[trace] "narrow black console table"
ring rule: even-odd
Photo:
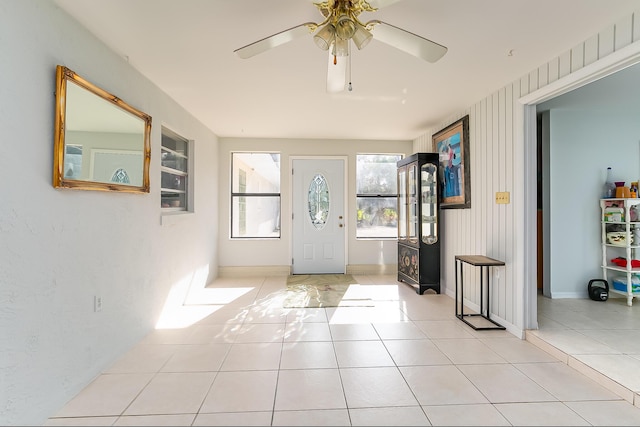
[[[490,318],[490,282],[489,267],[496,266],[504,266],[505,262],[497,260],[481,255],[457,255],[455,258],[455,283],[456,287],[455,296],[455,302],[456,306],[455,311],[457,317],[475,330],[506,329],[505,327],[499,324]],[[480,309],[479,313],[464,313],[464,289],[463,262],[473,266],[480,267]],[[477,326],[468,321],[465,317],[479,316],[491,322],[494,326]],[[487,294],[486,315],[483,308],[484,292],[484,280],[485,276],[487,283]],[[460,307],[458,301],[458,271],[460,275]]]

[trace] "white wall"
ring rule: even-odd
[[[189,285],[201,284],[217,274],[217,138],[161,91],[49,1],[31,0],[0,0],[0,55],[2,62],[0,89],[0,127],[2,134],[0,165],[0,303],[0,425],[39,425],[156,326],[170,291],[180,297]],[[55,89],[55,73],[57,64],[64,65],[138,109],[152,115],[151,193],[142,194],[56,189],[52,186]],[[160,197],[160,127],[164,124],[195,143],[195,213],[161,226]],[[103,297],[103,312],[93,312],[95,294]]]
[[[446,289],[446,293],[453,296],[455,279],[454,255],[463,254],[482,254],[505,261],[507,266],[496,270],[492,277],[492,315],[516,335],[523,336],[525,328],[535,326],[536,249],[536,183],[535,110],[529,110],[525,106],[545,101],[545,94],[560,93],[585,83],[592,74],[607,72],[609,64],[612,70],[618,66],[609,62],[606,57],[622,54],[614,58],[619,63],[625,60],[625,48],[638,45],[640,38],[640,13],[634,13],[604,29],[570,50],[542,65],[528,74],[496,91],[415,140],[414,151],[431,151],[431,135],[468,113],[470,117],[471,187],[471,209],[456,209],[443,211],[442,272],[442,284]],[[478,285],[479,278],[470,271],[465,271],[465,295],[469,296],[469,306],[479,306]],[[507,205],[495,204],[495,192],[506,191],[511,192],[511,203]],[[529,114],[533,111],[533,124]]]
[[[550,272],[550,294],[552,298],[587,298],[587,284],[590,279],[602,278],[601,230],[599,200],[606,175],[606,167],[611,165],[615,181],[625,181],[627,186],[640,177],[640,123],[638,119],[638,110],[613,110],[605,108],[601,110],[585,109],[554,109],[550,111],[551,144],[550,149],[550,217],[550,255],[553,260]]]
[[[514,165],[514,153],[511,144],[518,131],[511,120],[504,122],[502,115],[512,107],[514,96],[511,88],[506,88],[444,123],[432,132],[417,139],[414,145],[415,150],[431,151],[431,135],[469,113],[470,144],[468,161],[471,177],[471,209],[446,209],[442,210],[441,272],[443,292],[453,297],[455,292],[455,255],[484,255],[506,262],[506,267],[491,268],[492,316],[517,336],[522,333],[516,321],[517,297],[513,279],[517,270],[514,249],[517,233],[514,206],[519,195],[515,192],[514,175],[519,172]],[[479,302],[479,269],[464,264],[465,290],[469,306],[478,310]],[[510,191],[511,203],[507,205],[495,204],[495,192]]]
[[[355,152],[389,152],[389,144],[397,144],[397,152],[431,151],[431,134],[466,114],[470,114],[471,140],[472,209],[445,210],[442,253],[443,286],[453,294],[454,254],[482,253],[508,262],[494,279],[493,313],[517,333],[526,328],[527,292],[534,285],[535,251],[531,252],[531,227],[535,228],[535,187],[529,182],[535,178],[535,157],[526,143],[524,106],[519,102],[547,87],[555,86],[640,39],[640,20],[633,14],[517,80],[492,93],[413,142],[383,141],[287,141],[231,140],[222,142],[218,151],[216,137],[126,63],[49,2],[34,0],[0,0],[0,52],[3,62],[0,89],[0,128],[3,132],[0,172],[4,183],[0,188],[0,415],[0,424],[39,424],[154,327],[170,292],[180,297],[189,286],[201,286],[217,273],[216,259],[223,266],[242,266],[251,257],[262,265],[289,266],[290,227],[284,228],[280,241],[228,241],[229,152],[233,149],[250,151],[275,149],[289,155],[349,155],[349,195],[354,193]],[[52,163],[55,65],[66,66],[153,117],[152,136],[151,193],[142,195],[53,189],[52,184]],[[195,141],[196,175],[195,213],[160,226],[159,163],[161,124]],[[350,226],[348,263],[352,264],[395,262],[396,242],[356,241]],[[498,191],[511,191],[511,205],[495,205],[494,194]],[[93,296],[99,294],[104,298],[103,312],[93,313]],[[466,293],[474,303],[472,274],[465,272]],[[354,211],[354,202],[350,196],[349,209]],[[282,184],[289,186],[285,173]],[[217,242],[225,251],[217,252]]]
[[[221,273],[228,272],[232,274],[247,273],[253,274],[260,273],[288,274],[291,263],[291,177],[290,160],[292,156],[347,156],[347,211],[346,224],[348,236],[347,245],[347,270],[355,272],[360,271],[382,271],[391,269],[394,274],[397,261],[397,240],[356,240],[356,210],[355,185],[356,155],[368,153],[374,154],[389,153],[411,155],[412,141],[297,140],[220,138],[220,180],[218,190],[220,197],[220,214],[219,218],[220,246],[225,250],[220,250],[219,263]],[[281,238],[266,240],[233,240],[229,239],[230,209],[230,171],[231,155],[232,151],[254,151],[277,152],[281,153]],[[245,267],[262,267],[273,269],[248,269]]]

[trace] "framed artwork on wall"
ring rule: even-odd
[[[449,208],[471,208],[470,196],[469,137],[469,116],[467,115],[433,135],[433,151],[439,153],[440,192],[441,196],[440,207],[444,209]]]

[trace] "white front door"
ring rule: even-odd
[[[292,249],[293,257],[292,274],[334,273],[345,274],[345,242],[344,179],[345,159],[293,159],[292,193],[293,215]]]

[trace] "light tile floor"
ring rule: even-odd
[[[531,337],[535,343],[519,339],[504,330],[474,331],[455,317],[453,298],[429,293],[420,296],[411,287],[397,282],[393,276],[355,276],[358,282],[349,292],[358,298],[370,297],[372,306],[326,308],[282,309],[286,277],[220,279],[188,300],[182,318],[172,319],[183,327],[155,330],[104,372],[47,421],[46,425],[297,425],[368,426],[451,425],[640,425],[640,410],[609,387],[571,367],[567,361],[574,347],[561,350],[563,339],[552,333],[566,330],[566,342],[584,352],[574,358],[599,355],[636,358],[617,349],[606,352],[615,336],[595,327],[614,325],[603,309],[609,302],[583,310],[575,303],[576,317],[567,316],[566,310],[540,299],[543,327]],[[191,324],[186,319],[189,307],[200,313],[201,319]],[[618,340],[632,347],[631,338],[623,335]],[[572,333],[594,338],[592,345]],[[630,334],[636,321],[627,316]],[[576,328],[589,324],[592,328]]]
[[[610,298],[604,302],[587,299],[551,299],[538,295],[538,314],[539,330],[527,331],[527,339],[539,345],[552,353],[557,352],[557,357],[595,379],[626,399],[640,406],[640,348],[640,302],[634,298],[632,307],[627,306],[626,298]]]

